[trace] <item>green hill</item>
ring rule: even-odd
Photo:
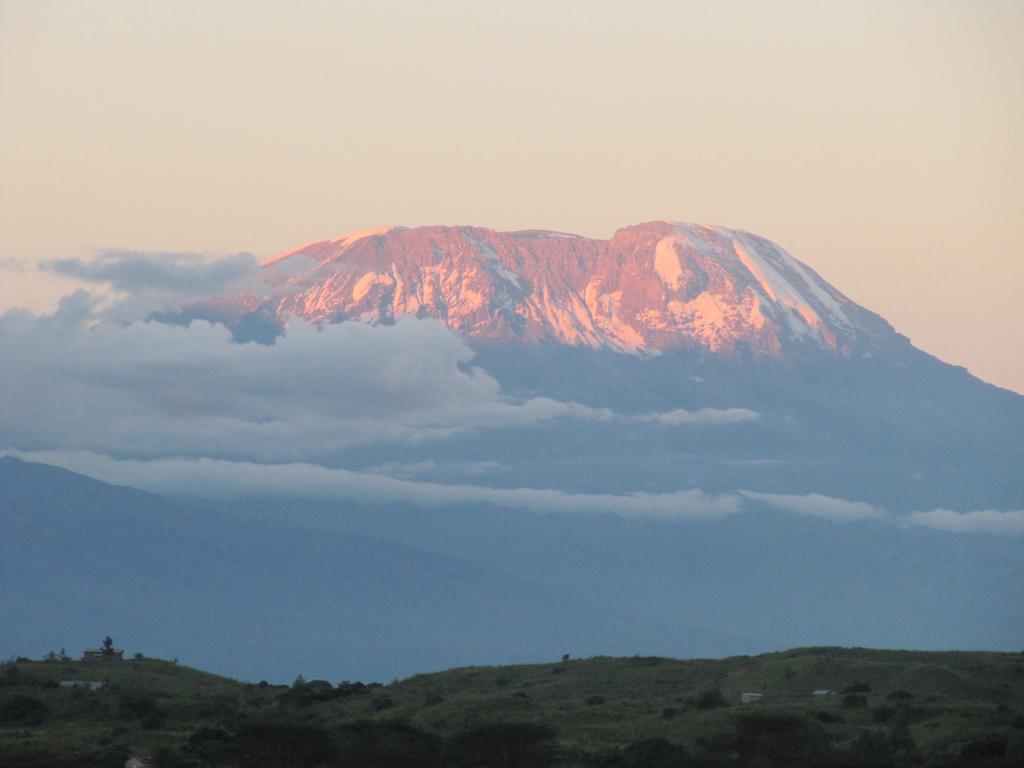
[[[335,765],[340,766],[594,766],[604,768],[747,765],[898,766],[1004,766],[1024,764],[1024,654],[890,651],[834,648],[805,648],[758,656],[686,661],[660,658],[592,658],[531,665],[463,668],[416,676],[384,686],[299,680],[292,686],[242,683],[157,659],[91,663],[18,661],[0,667],[0,766],[123,766],[129,755],[151,755],[159,766]],[[60,686],[70,680],[103,683],[98,690]],[[761,693],[759,703],[741,703],[743,692]]]

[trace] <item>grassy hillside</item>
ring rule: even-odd
[[[1005,766],[1022,764],[1024,753],[1024,655],[976,652],[919,652],[829,648],[808,648],[753,657],[686,661],[657,658],[594,658],[535,665],[455,669],[380,685],[299,680],[292,687],[241,683],[157,659],[96,663],[19,662],[0,666],[0,765],[9,766],[123,765],[129,754],[152,754],[161,766],[325,765],[364,766],[597,766],[615,768],[705,765],[867,765]],[[101,680],[105,687],[96,691],[58,687],[64,679]],[[761,703],[740,704],[743,691],[762,693]],[[813,697],[815,689],[831,689],[835,694]]]

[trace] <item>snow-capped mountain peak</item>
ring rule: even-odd
[[[264,261],[264,274],[274,314],[282,320],[294,315],[318,322],[354,320],[373,323],[390,322],[404,315],[437,318],[470,340],[579,345],[645,354],[676,347],[728,353],[743,349],[757,355],[780,356],[790,345],[808,345],[848,355],[862,341],[895,334],[885,321],[855,304],[773,242],[743,231],[686,223],[650,222],[619,229],[608,241],[543,230],[500,232],[480,227],[379,227],[309,244]]]

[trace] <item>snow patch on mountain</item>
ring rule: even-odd
[[[665,285],[672,290],[677,290],[683,274],[683,269],[680,263],[678,254],[675,249],[676,237],[666,237],[659,241],[655,250],[655,268]]]

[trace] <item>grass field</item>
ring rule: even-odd
[[[374,759],[372,744],[351,760],[313,755],[279,763],[253,756],[232,740],[269,724],[310,729],[306,741],[323,733],[333,749],[357,728],[393,742],[397,722],[436,746],[438,765],[444,764],[444,745],[497,724],[532,725],[552,731],[542,749],[496,758],[476,757],[480,765],[654,765],[1022,765],[1024,753],[1024,654],[890,651],[834,648],[805,648],[759,656],[689,661],[646,657],[569,659],[545,664],[457,669],[416,676],[384,686],[338,685],[336,681],[299,681],[293,686],[246,684],[160,660],[87,663],[23,662],[0,665],[0,766],[124,765],[127,754],[158,755],[160,765],[416,765],[397,756]],[[96,691],[58,687],[64,679],[102,680],[104,687]],[[629,762],[631,745],[654,741],[656,754]],[[763,694],[759,703],[741,704],[743,691]],[[449,750],[448,765],[469,764],[456,755]],[[812,696],[816,689],[829,689],[833,694]],[[873,733],[877,755],[868,754]]]

